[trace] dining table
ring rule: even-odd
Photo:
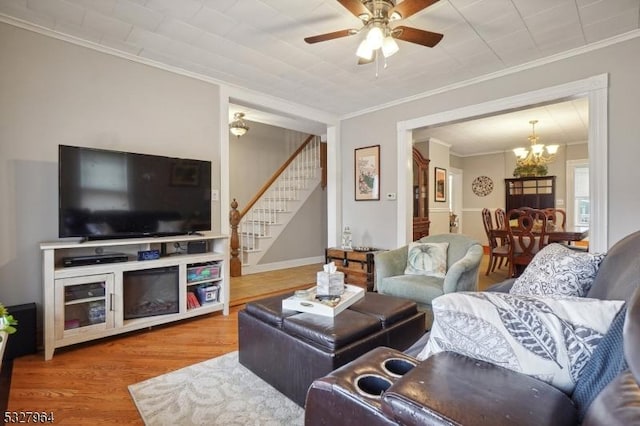
[[[581,241],[587,238],[589,234],[589,228],[581,226],[570,226],[559,229],[550,229],[546,232],[549,242],[574,242]],[[508,238],[508,230],[505,228],[495,228],[490,232],[497,238]]]
[[[568,227],[547,230],[546,234],[548,237],[548,243],[569,243],[581,241],[588,237],[589,231],[588,227],[572,226]],[[505,228],[495,228],[490,231],[496,238],[500,238],[504,241],[509,239],[509,231]],[[512,277],[517,277],[521,271],[518,271],[518,268],[509,269]],[[512,266],[513,264],[513,253],[509,250],[509,261]]]

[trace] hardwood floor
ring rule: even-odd
[[[270,295],[274,295],[294,290],[312,287],[316,281],[316,272],[322,270],[322,264],[314,264],[299,267],[237,277],[231,279],[231,289],[230,305],[233,306],[246,303],[252,300]]]
[[[304,267],[234,278],[231,282],[231,306],[230,315],[215,314],[136,332],[57,350],[52,360],[45,362],[42,353],[20,357],[14,360],[8,406],[8,412],[26,411],[53,412],[55,424],[80,426],[100,424],[143,425],[127,388],[128,385],[237,350],[237,313],[247,301],[259,298],[266,294],[275,294],[297,288],[305,288],[315,281],[316,271],[320,270],[320,264]],[[481,266],[479,287],[483,289],[493,283],[503,280],[506,276],[506,268],[485,278],[487,258]]]

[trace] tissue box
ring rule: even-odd
[[[331,296],[340,295],[344,292],[344,273],[338,271],[330,273],[325,271],[317,272],[317,287],[316,291],[317,295],[327,295]]]

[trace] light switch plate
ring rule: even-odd
[[[219,190],[215,189],[213,189],[212,192],[212,201],[219,201]]]
[[[396,193],[387,193],[386,195],[386,199],[389,200],[396,200]]]

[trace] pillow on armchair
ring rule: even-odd
[[[447,266],[447,250],[450,243],[439,243],[413,242],[408,245],[407,264],[404,273],[408,275],[423,275],[444,278]]]
[[[428,343],[417,358],[423,360],[437,352],[452,351],[535,377],[556,387],[568,394],[572,392],[583,368],[591,356],[595,348],[607,331],[616,314],[625,302],[619,301],[552,296],[548,297],[519,296],[502,293],[459,292],[446,294],[433,300],[434,323]]]

